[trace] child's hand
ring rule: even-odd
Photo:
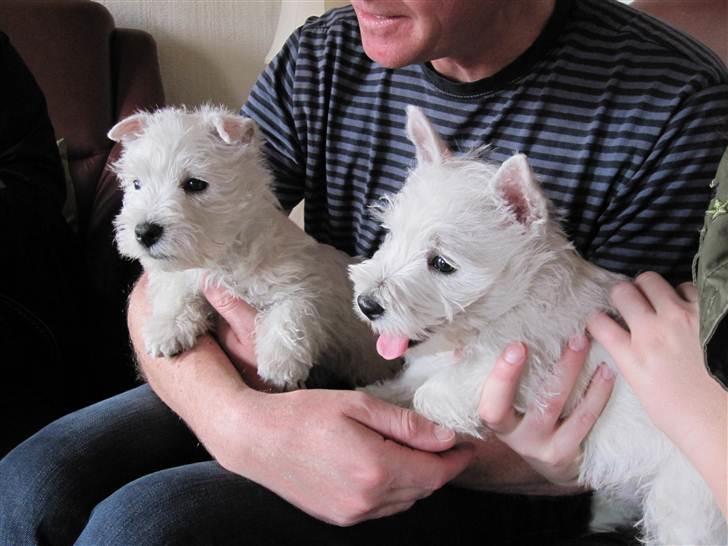
[[[566,419],[561,418],[564,406],[570,395],[587,357],[589,345],[585,335],[572,339],[562,355],[558,368],[563,371],[550,390],[556,393],[547,403],[545,408],[529,407],[523,416],[513,408],[519,381],[526,364],[526,347],[521,343],[511,343],[503,352],[483,386],[479,411],[484,424],[496,433],[499,439],[520,455],[535,470],[550,481],[559,485],[576,485],[581,459],[581,444],[605,406],[611,393],[614,382],[614,374],[604,364],[597,370],[585,395],[571,414]]]
[[[728,506],[726,498],[726,480],[728,460],[728,395],[705,369],[699,334],[698,294],[693,284],[683,284],[674,289],[657,273],[645,273],[636,278],[634,283],[621,283],[612,290],[612,302],[627,324],[627,331],[604,313],[593,317],[588,324],[589,331],[609,352],[652,420],[687,456],[709,485],[724,515],[728,516]]]
[[[626,282],[616,285],[612,291],[612,303],[623,318],[628,329],[624,328],[605,314],[598,314],[590,319],[588,328],[593,337],[605,347],[612,357],[656,426],[671,436],[675,433],[680,434],[681,422],[685,416],[685,404],[694,405],[704,398],[704,389],[710,389],[712,381],[704,367],[698,332],[699,320],[696,288],[691,284],[682,284],[676,290],[657,273],[649,272],[638,276],[633,283]]]

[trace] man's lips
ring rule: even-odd
[[[360,10],[357,12],[360,23],[366,26],[370,27],[383,29],[396,24],[404,20],[405,16],[390,14],[378,14]]]

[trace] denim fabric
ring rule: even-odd
[[[143,386],[70,414],[52,423],[12,450],[0,463],[0,545],[48,544],[72,544],[86,524],[90,513],[95,506],[125,484],[152,472],[203,458],[204,454],[187,428],[147,387]]]
[[[616,535],[581,537],[589,512],[587,497],[546,498],[499,495],[446,487],[401,514],[345,528],[336,527],[317,521],[261,486],[224,470],[206,454],[186,427],[145,385],[64,417],[41,430],[0,460],[0,546],[24,546],[28,545],[139,546],[289,545],[486,544],[506,545],[521,544],[627,544],[627,538]]]

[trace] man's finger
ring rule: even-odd
[[[349,405],[345,411],[346,415],[381,435],[398,443],[420,450],[435,452],[443,451],[451,448],[455,442],[455,436],[454,432],[427,419],[423,416],[411,410],[405,409],[367,395],[363,395],[358,403]]]
[[[409,510],[418,499],[410,500],[402,502],[389,504],[382,507],[378,507],[374,510],[362,516],[360,521],[367,521],[390,516]]]
[[[398,453],[392,454],[392,458],[395,462],[399,456],[399,460],[395,464],[403,470],[397,477],[396,487],[418,489],[426,492],[430,492],[438,489],[451,481],[464,471],[471,463],[475,454],[475,449],[472,444],[462,443],[444,452],[436,453],[427,453],[414,451],[404,446],[397,446]]]
[[[203,293],[208,301],[220,315],[231,327],[238,337],[250,335],[255,329],[255,325],[256,311],[245,301],[236,297],[223,288],[205,283],[203,283]]]
[[[229,358],[241,375],[245,383],[256,390],[269,392],[273,391],[272,387],[266,383],[260,377],[257,372],[255,348],[253,344],[244,344],[240,342],[237,336],[227,322],[221,319],[218,322],[216,334],[216,338]]]
[[[465,443],[458,445],[450,450],[431,456],[440,460],[433,465],[433,470],[431,474],[433,480],[429,485],[432,490],[438,489],[453,480],[459,475],[472,463],[475,453],[474,445]]]
[[[510,343],[496,361],[492,370],[485,380],[481,393],[479,408],[479,414],[485,425],[496,433],[507,434],[511,432],[518,426],[520,418],[516,413],[513,406],[520,379],[524,369],[527,355],[525,346],[521,343]]]

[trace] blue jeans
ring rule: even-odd
[[[229,472],[211,460],[184,424],[145,385],[68,415],[48,425],[0,460],[0,546],[44,545],[141,546],[171,545],[196,546],[256,544],[277,546],[291,544],[341,545],[372,544],[572,544],[561,541],[582,535],[588,515],[588,499],[581,497],[545,498],[497,495],[446,487],[401,514],[345,528],[325,524],[309,516],[257,484]],[[624,544],[621,540],[609,537],[599,541],[581,539],[573,544]]]

